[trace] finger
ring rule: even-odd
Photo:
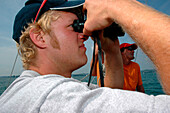
[[[88,30],[84,27],[83,30],[83,34],[89,36],[93,35],[92,34],[92,32]]]

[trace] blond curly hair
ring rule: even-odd
[[[37,47],[35,45],[32,41],[30,37],[29,31],[33,28],[36,29],[35,33],[37,33],[41,31],[44,31],[42,32],[50,34],[51,30],[50,28],[51,24],[51,22],[56,20],[60,17],[60,13],[57,11],[50,10],[46,12],[40,17],[41,18],[37,21],[39,22],[35,22],[29,23],[27,28],[25,28],[25,30],[20,37],[20,44],[16,45],[18,46],[18,51],[21,57],[24,70],[25,69],[29,69],[30,65],[35,65],[34,62],[36,58],[37,51]]]

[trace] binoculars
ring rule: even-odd
[[[117,24],[116,23],[112,23],[110,26],[104,29],[104,35],[103,33],[104,37],[105,37],[109,38],[114,41],[116,38],[117,40],[117,37],[125,36],[123,35],[125,34],[121,27]],[[74,20],[73,25],[72,26],[75,32],[79,32],[82,33],[83,31],[85,20]]]

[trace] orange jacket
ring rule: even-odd
[[[144,84],[142,82],[141,74],[140,69],[140,68],[138,64],[134,62],[130,62],[130,64],[128,65],[124,65],[124,84],[123,89],[128,90],[135,91],[137,86]]]

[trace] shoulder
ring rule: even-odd
[[[62,90],[61,88],[56,91],[57,93],[52,94],[53,92],[47,97],[41,109],[45,108],[46,110],[46,106],[50,104],[47,102],[51,102],[51,107],[49,110],[53,109],[54,110],[63,111],[62,106],[68,105],[63,109],[68,110],[71,112],[75,112],[75,110],[86,112],[98,112],[96,111],[105,112],[120,112],[124,111],[129,112],[135,111],[136,109],[141,112],[148,112],[149,109],[153,112],[164,110],[168,110],[168,108],[170,101],[170,96],[164,96],[160,97],[150,96],[142,93],[115,89],[106,88],[106,87],[99,88],[92,90],[87,90],[82,87],[77,89],[76,86],[66,87]],[[159,107],[151,108],[155,105],[156,106],[161,106]],[[80,108],[79,104],[80,105],[82,106]],[[56,108],[53,106],[57,106]],[[71,106],[74,105],[75,107]]]
[[[131,63],[130,64],[137,67],[140,67],[138,63],[131,61]]]
[[[131,61],[130,60],[131,64],[136,65],[140,65],[138,63]]]

